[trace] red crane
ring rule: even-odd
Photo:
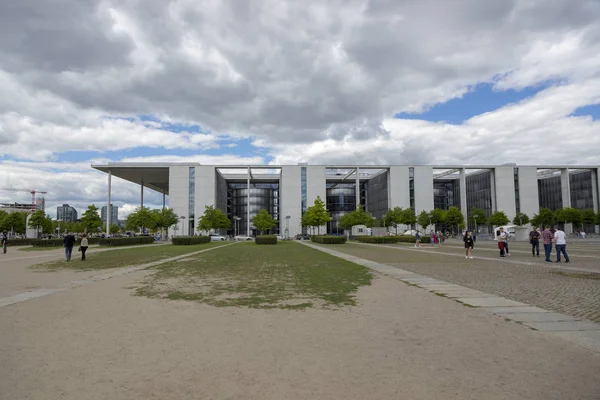
[[[32,197],[32,202],[31,204],[32,208],[32,212],[35,211],[36,203],[35,201],[36,193],[44,194],[48,194],[47,193],[46,191],[42,191],[31,189],[10,188],[0,188],[0,190],[18,192],[27,192],[31,193]]]

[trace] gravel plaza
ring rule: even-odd
[[[381,262],[385,269],[372,268],[374,281],[356,291],[356,305],[331,308],[316,307],[304,310],[256,309],[241,307],[215,307],[191,301],[175,301],[134,296],[134,289],[151,273],[147,265],[88,271],[35,272],[28,266],[61,258],[61,249],[35,254],[12,250],[0,263],[0,316],[1,320],[0,399],[177,399],[184,398],[289,399],[312,398],[387,399],[391,398],[444,399],[484,398],[489,399],[597,399],[600,392],[600,353],[587,346],[563,339],[559,333],[532,329],[506,316],[513,310],[529,311],[535,320],[537,310],[544,308],[547,316],[560,315],[597,320],[598,281],[587,277],[597,270],[599,255],[591,243],[570,245],[572,264],[548,267],[528,254],[526,245],[514,245],[509,259],[497,260],[491,243],[478,243],[474,260],[465,260],[458,245],[450,241],[443,248],[397,246],[389,249],[380,246],[355,244],[318,247],[343,253],[369,263]],[[478,293],[478,302],[500,296],[510,302],[497,314],[490,313],[486,306],[466,306],[454,300],[452,294]],[[225,249],[214,248],[175,257],[185,261],[218,251],[226,251],[230,256],[247,244],[236,244]],[[581,325],[582,342],[592,333],[588,325]],[[435,288],[445,288],[446,296],[433,294]],[[166,258],[154,264],[178,261]],[[511,302],[531,305],[513,307]]]

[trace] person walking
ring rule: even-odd
[[[63,241],[63,245],[65,249],[65,253],[66,259],[67,262],[71,260],[72,250],[75,243],[75,238],[72,233],[68,233],[64,238]]]
[[[417,231],[415,234],[416,242],[414,247],[421,247],[421,236],[419,232]]]
[[[545,262],[553,262],[550,258],[552,250],[553,240],[554,236],[551,230],[549,225],[547,225],[541,235],[543,241],[545,256]]]
[[[500,257],[505,257],[504,246],[504,239],[502,236],[502,228],[496,231],[496,238],[498,246],[498,248],[500,252]]]
[[[504,231],[504,228],[501,227],[500,230],[503,237],[504,247],[504,251],[507,257],[511,257],[510,256],[508,245],[509,236],[507,232]]]
[[[530,243],[532,246],[532,256],[535,257],[537,252],[537,257],[539,257],[539,240],[541,236],[540,232],[538,231],[537,227],[533,227],[533,229],[529,234],[529,239]]]
[[[430,246],[433,247],[435,243],[434,237],[435,235],[433,230],[431,230],[430,233]]]
[[[84,233],[82,236],[81,243],[80,241],[81,260],[84,261],[86,260],[86,252],[88,248],[89,244],[88,242],[87,235]]]
[[[557,226],[556,228],[555,226],[554,240],[557,254],[557,258],[556,262],[559,263],[561,262],[561,252],[564,256],[566,264],[570,262],[569,256],[566,251],[566,234]]]
[[[463,238],[464,244],[466,251],[466,257],[464,258],[473,259],[472,253],[474,245],[474,240],[472,235],[470,231],[467,230]]]
[[[3,232],[1,236],[0,242],[1,242],[3,250],[3,254],[6,254],[7,252],[8,237],[6,232]]]

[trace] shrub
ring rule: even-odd
[[[28,240],[33,247],[62,247],[63,245],[63,240],[62,238],[60,239],[25,239],[23,240]],[[10,244],[10,239],[9,242]]]
[[[332,236],[319,235],[315,236],[311,236],[311,241],[316,243],[323,244],[345,244],[347,240],[348,239],[344,236]]]
[[[260,235],[255,237],[255,243],[258,245],[272,245],[277,244],[277,236],[273,235]]]
[[[113,238],[99,239],[98,243],[101,246],[125,246],[134,245],[149,244],[154,243],[155,239],[151,236],[137,236],[139,237],[123,238]]]
[[[392,243],[396,243],[400,240],[398,240],[399,236],[357,236],[359,237],[355,237],[355,240],[361,243],[375,243],[379,244]]]
[[[172,244],[175,245],[192,245],[199,244],[208,243],[212,240],[210,236],[177,236],[179,237],[172,238]]]

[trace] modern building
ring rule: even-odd
[[[91,166],[108,174],[108,204],[111,197],[111,178],[115,176],[141,185],[140,205],[143,205],[143,188],[149,188],[163,194],[163,204],[173,208],[183,222],[178,226],[179,234],[187,235],[194,233],[198,217],[203,214],[205,206],[212,205],[224,211],[232,222],[232,229],[228,233],[255,234],[252,219],[260,209],[267,209],[279,223],[274,231],[291,236],[302,233],[301,216],[318,196],[325,201],[333,219],[320,229],[322,233],[341,233],[337,223],[342,215],[360,206],[376,218],[381,218],[388,209],[396,207],[411,207],[418,213],[436,208],[446,209],[456,205],[467,218],[472,207],[482,208],[488,215],[497,210],[504,211],[511,221],[519,211],[533,217],[543,207],[558,208],[563,207],[590,208],[597,212],[599,207],[599,166],[553,165],[538,166],[509,164],[499,165],[371,165],[358,166],[338,165],[203,165],[192,163],[110,163]],[[565,226],[567,231],[573,227]]]
[[[75,208],[67,204],[63,204],[62,206],[58,206],[57,209],[57,220],[60,221],[71,222],[75,222],[78,218],[78,214]]]
[[[112,203],[110,206],[110,216],[111,224],[118,224],[118,206],[114,206]],[[101,219],[104,225],[107,221],[107,206],[102,206],[101,209]]]
[[[0,211],[4,211],[9,213],[12,212],[27,212],[27,213],[32,211],[32,206],[31,204],[23,203],[18,203],[14,202],[16,203],[0,203]]]

